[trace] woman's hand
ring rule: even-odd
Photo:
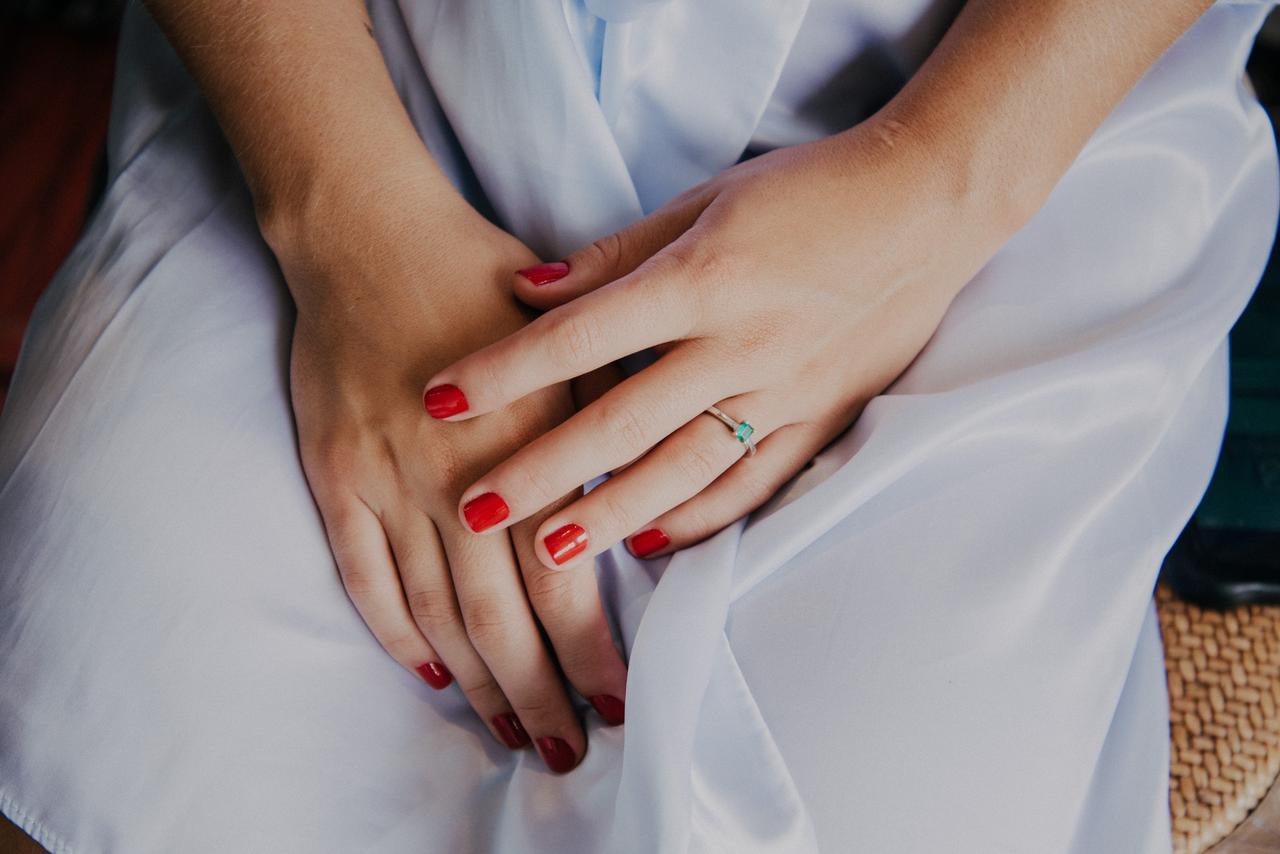
[[[961,192],[906,127],[887,120],[873,120],[837,137],[765,155],[730,169],[626,229],[571,255],[566,262],[539,266],[515,277],[516,293],[530,305],[553,308],[526,327],[436,373],[427,394],[458,388],[468,407],[447,419],[465,422],[645,348],[659,347],[660,358],[475,481],[461,495],[463,512],[473,502],[504,503],[509,512],[491,531],[531,518],[569,491],[607,471],[615,476],[540,522],[533,544],[546,567],[575,567],[623,538],[640,558],[663,554],[703,539],[759,506],[856,418],[863,406],[898,376],[927,342],[951,300],[1001,243],[1003,224],[968,215]],[[726,425],[703,412],[711,405],[752,426],[759,453],[744,460],[747,448]]]
[[[554,384],[461,428],[439,423],[422,412],[422,380],[445,364],[522,327],[528,321],[506,289],[511,270],[533,260],[529,249],[479,216],[451,192],[442,192],[421,173],[409,169],[380,185],[370,176],[360,198],[329,199],[312,210],[329,212],[284,236],[276,229],[273,242],[298,307],[291,362],[291,390],[303,464],[349,595],[377,639],[397,661],[439,690],[455,680],[496,737],[514,749],[533,741],[552,770],[567,771],[585,754],[585,737],[537,626],[543,625],[568,679],[612,723],[621,723],[626,674],[604,618],[593,573],[551,574],[534,557],[531,545],[537,514],[512,529],[512,537],[475,538],[461,525],[455,508],[463,488],[492,466],[567,417],[572,408],[566,387]],[[545,502],[555,508],[564,495]]]

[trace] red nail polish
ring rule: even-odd
[[[596,695],[588,699],[605,721],[612,726],[622,725],[625,721],[625,706],[624,701],[611,695]]]
[[[479,533],[505,520],[509,515],[509,506],[497,493],[489,492],[478,496],[465,504],[462,509],[463,515],[469,527],[475,532]]]
[[[537,287],[557,281],[567,275],[570,267],[564,262],[550,262],[519,270],[518,274],[524,277]]]
[[[492,723],[506,745],[513,750],[522,748],[530,744],[530,738],[517,717],[512,713],[505,713],[494,716]]]
[[[576,756],[569,744],[560,738],[552,737],[537,738],[537,748],[547,766],[555,773],[566,773],[574,768],[576,762]]]
[[[438,419],[446,418],[467,411],[469,407],[466,397],[458,387],[446,384],[434,387],[427,390],[424,395],[424,403],[426,410],[431,417]]]
[[[570,523],[554,531],[543,539],[548,552],[555,563],[561,565],[585,550],[589,542],[587,532],[582,527],[576,524]]]
[[[655,528],[643,531],[634,535],[630,542],[632,553],[639,558],[645,558],[670,544],[669,537],[659,529]]]
[[[442,664],[434,662],[427,662],[418,666],[416,670],[429,685],[438,690],[446,688],[454,680],[451,672]]]

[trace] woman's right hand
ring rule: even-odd
[[[474,536],[456,509],[463,488],[528,442],[563,421],[572,411],[567,386],[553,387],[465,425],[441,423],[423,412],[422,383],[439,369],[519,328],[529,320],[509,293],[510,272],[538,261],[522,243],[491,224],[427,171],[405,166],[398,174],[362,182],[360,191],[324,199],[288,230],[264,227],[298,306],[291,361],[291,391],[302,462],[348,594],[376,638],[395,660],[439,690],[454,679],[496,738],[514,750],[533,741],[550,769],[563,773],[578,764],[586,749],[585,736],[538,626],[542,624],[566,678],[612,724],[622,723],[626,672],[605,621],[592,566],[568,574],[547,570],[533,553],[533,535],[542,519],[561,504],[494,536]],[[484,506],[477,515],[499,516],[504,508]],[[483,528],[472,507],[467,522]]]

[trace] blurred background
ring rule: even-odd
[[[0,16],[0,228],[0,406],[13,373],[25,324],[39,295],[73,245],[102,188],[104,142],[109,111],[118,24],[125,0],[5,0]],[[1247,311],[1232,333],[1232,409],[1218,470],[1197,515],[1166,566],[1165,578],[1187,598],[1210,606],[1245,601],[1280,601],[1280,261],[1273,249],[1272,263]],[[1250,80],[1274,121],[1280,113],[1280,16],[1273,15],[1263,30],[1249,64]]]

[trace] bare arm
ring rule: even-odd
[[[278,254],[300,249],[306,229],[341,229],[334,221],[349,203],[406,180],[439,197],[443,206],[457,205],[457,196],[420,141],[397,95],[375,40],[365,5],[357,0],[149,0],[147,5],[201,87],[234,150],[252,192],[263,233]]]
[[[953,191],[976,213],[981,212],[1004,227],[1019,227],[1038,209],[1094,131],[1160,56],[1212,5],[1212,0],[1153,0],[1141,3],[1117,3],[1104,0],[1061,0],[1029,3],[1016,0],[970,0],[931,57],[881,115],[889,134],[903,133],[950,173]]]
[[[541,523],[539,556],[547,566],[575,566],[623,539],[639,557],[664,555],[710,536],[764,503],[906,368],[933,334],[952,299],[1003,244],[1039,209],[1093,132],[1153,63],[1211,4],[1206,0],[1152,0],[1143,4],[1092,0],[970,0],[930,59],[884,110],[856,127],[810,144],[777,150],[740,164],[683,194],[645,219],[568,257],[565,276],[541,286],[514,276],[517,295],[547,312],[528,326],[440,371],[427,384],[462,388],[471,406],[458,421],[499,408],[544,384],[576,376],[647,347],[664,346],[664,357],[467,487],[461,501],[490,492],[503,495],[512,508],[508,523],[545,504],[542,497],[634,460],[624,471]],[[711,404],[750,423],[761,453],[739,466],[742,444],[724,441],[724,425],[696,416]],[[590,543],[567,558],[552,547],[571,523]],[[556,338],[569,330],[592,345],[569,348]],[[644,425],[622,446],[616,425]],[[572,360],[533,360],[530,354],[572,352]],[[529,473],[555,472],[555,478],[532,478]],[[551,461],[574,460],[572,470]]]
[[[603,615],[593,573],[549,585],[531,547],[533,525],[478,539],[455,511],[462,484],[564,418],[571,408],[567,387],[556,388],[512,407],[511,418],[448,433],[423,413],[422,381],[443,364],[522,326],[528,319],[509,293],[509,274],[538,260],[522,243],[484,219],[462,199],[430,157],[403,110],[359,0],[149,0],[149,4],[213,107],[248,180],[262,232],[276,255],[297,307],[290,362],[290,391],[302,463],[348,594],[376,638],[397,662],[439,690],[455,680],[495,738],[514,750],[534,744],[553,771],[568,771],[584,756],[587,742],[540,627],[560,654],[568,681],[613,724],[621,723],[626,674]]]

